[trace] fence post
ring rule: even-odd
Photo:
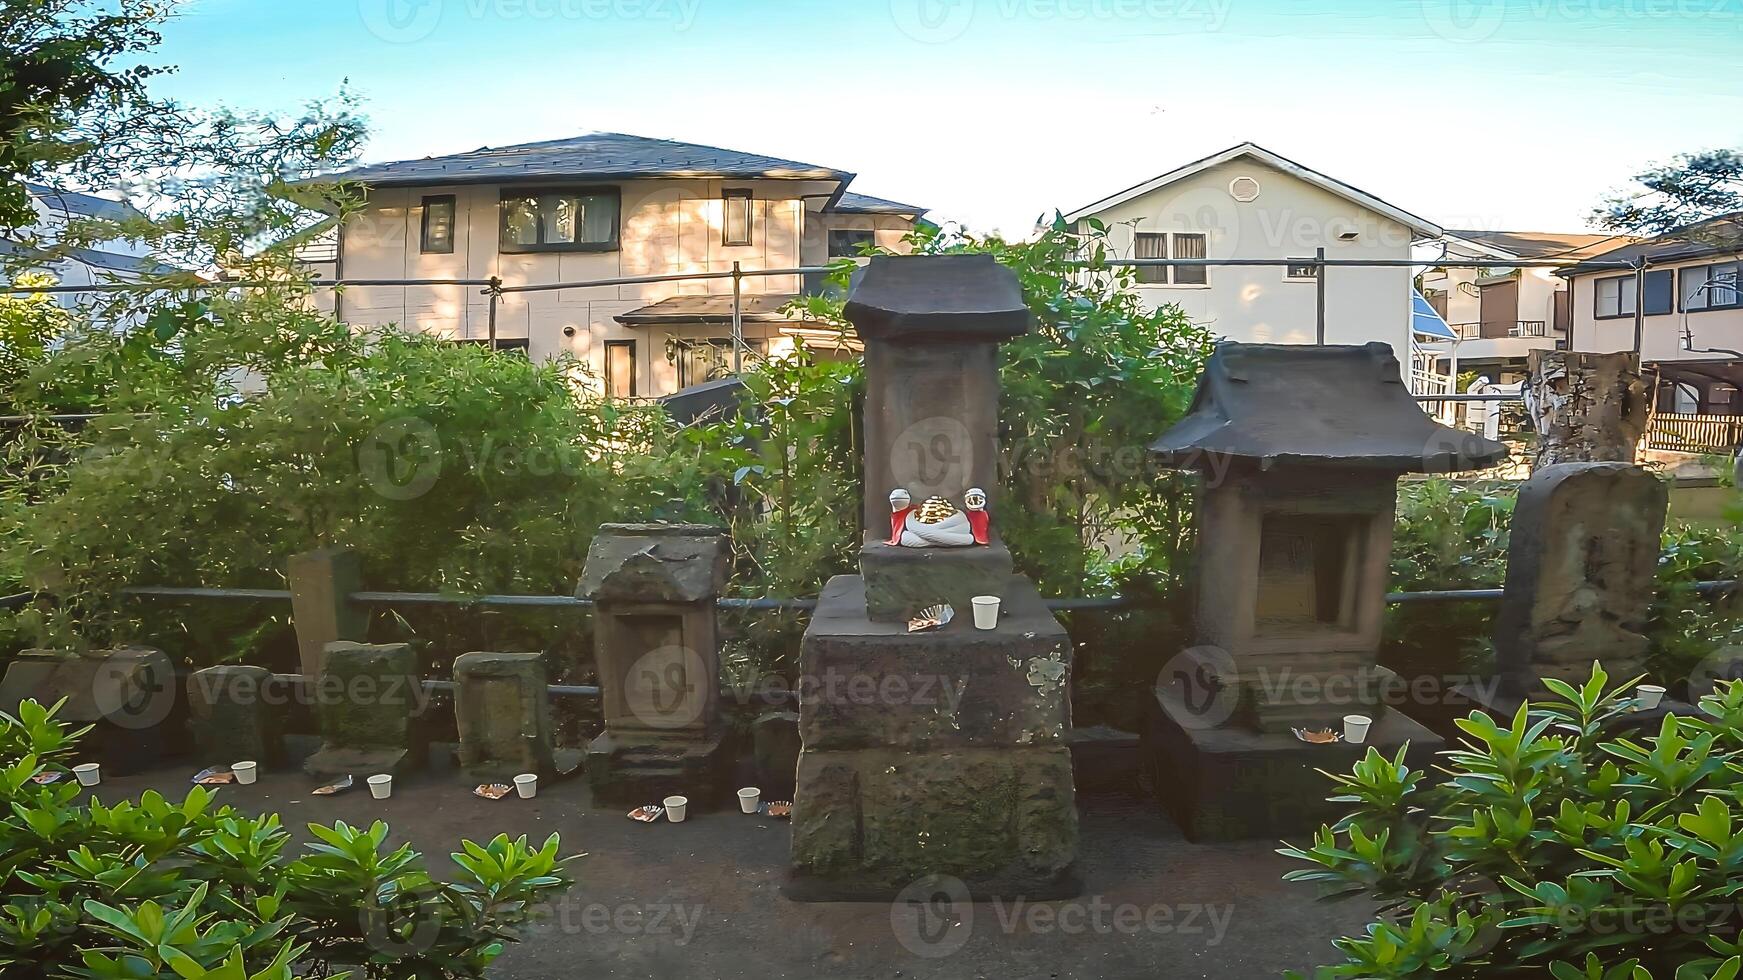
[[[343,548],[324,548],[291,556],[288,565],[288,583],[291,591],[292,621],[297,639],[301,673],[310,678],[317,676],[322,652],[328,643],[340,640],[364,641],[368,618],[361,609],[350,602],[349,595],[360,590],[360,563],[356,552]]]
[[[733,299],[731,328],[734,360],[733,364],[735,376],[742,373],[742,355],[745,344],[743,336],[742,313],[742,294],[741,290],[742,274],[739,261],[734,261],[732,265],[732,295]]]
[[[1318,247],[1316,254],[1316,344],[1325,345],[1327,336],[1326,323],[1326,291],[1327,267],[1325,263],[1326,251],[1324,247]]]

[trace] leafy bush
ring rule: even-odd
[[[481,976],[540,904],[573,883],[554,834],[541,846],[500,835],[484,846],[463,840],[455,881],[437,881],[411,847],[384,848],[388,827],[308,826],[316,839],[300,857],[285,858],[290,838],[275,815],[253,816],[216,804],[214,792],[195,786],[179,804],[149,791],[136,802],[78,804],[80,790],[65,767],[85,730],[70,731],[35,701],[24,701],[17,716],[0,715],[0,796],[7,814],[0,824],[0,975],[44,978],[270,980],[333,976],[334,967],[354,967],[362,977],[439,979]],[[36,776],[58,772],[61,782],[38,785]]]
[[[1286,874],[1288,880],[1316,882],[1329,897],[1369,896],[1386,903],[1366,934],[1335,941],[1345,960],[1316,970],[1317,978],[1474,977],[1535,976],[1695,980],[1735,976],[1743,960],[1739,895],[1743,890],[1743,829],[1733,817],[1743,783],[1743,683],[1723,683],[1693,717],[1666,716],[1656,735],[1639,735],[1625,728],[1632,680],[1612,688],[1596,664],[1590,679],[1578,688],[1550,679],[1553,700],[1523,708],[1508,722],[1475,713],[1457,723],[1469,737],[1462,748],[1446,752],[1445,778],[1436,782],[1373,749],[1346,775],[1332,776],[1349,813],[1303,847],[1284,847],[1280,853],[1313,866]]]

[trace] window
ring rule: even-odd
[[[1740,306],[1739,272],[1741,263],[1733,261],[1680,269],[1680,292],[1685,311],[1695,311],[1736,308]]]
[[[723,194],[723,244],[730,246],[750,245],[752,241],[752,199],[750,190],[725,190]]]
[[[1207,257],[1207,240],[1205,234],[1175,233],[1173,237],[1173,259],[1203,259]],[[1178,285],[1202,285],[1208,283],[1208,268],[1204,266],[1174,267],[1174,282]]]
[[[1599,319],[1635,316],[1637,284],[1634,275],[1597,279],[1594,285],[1595,291],[1594,317]]]
[[[874,232],[870,230],[854,229],[830,229],[829,234],[829,254],[830,258],[857,257],[862,254],[862,248],[875,244]]]
[[[1166,233],[1141,233],[1135,233],[1134,258],[1141,259],[1164,259],[1168,258]],[[1169,268],[1165,266],[1140,266],[1136,268],[1138,283],[1169,283]]]
[[[516,193],[505,192],[501,200],[500,252],[578,251],[609,251],[618,248],[620,199],[615,187],[581,190],[539,190]]]
[[[421,251],[425,253],[452,253],[454,249],[454,231],[456,208],[456,199],[454,194],[422,197]]]
[[[604,389],[608,398],[634,398],[637,393],[636,364],[636,342],[632,340],[607,340],[604,345]]]
[[[1297,280],[1312,281],[1318,278],[1318,266],[1310,264],[1291,264],[1286,266],[1284,278],[1288,280]]]
[[[1647,271],[1645,280],[1644,315],[1660,315],[1674,312],[1674,273],[1670,270]]]
[[[731,376],[733,372],[733,345],[730,337],[676,341],[672,346],[670,355],[676,366],[678,387],[683,388],[709,381]],[[746,339],[744,357],[747,363],[752,357],[761,356],[765,348],[766,341]]]

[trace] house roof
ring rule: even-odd
[[[1333,465],[1396,472],[1444,472],[1485,468],[1507,457],[1508,449],[1498,442],[1439,424],[1425,414],[1404,385],[1399,363],[1389,345],[1375,342],[1357,347],[1220,343],[1205,366],[1189,414],[1149,447],[1167,463],[1184,466],[1204,465],[1214,456],[1246,458],[1262,464]]]
[[[1249,157],[1398,222],[1423,237],[1438,237],[1444,233],[1442,227],[1392,205],[1374,196],[1250,142],[1245,142],[1190,163],[1096,201],[1064,216],[1067,223],[1091,216],[1165,186],[1241,157]]]
[[[1558,275],[1565,277],[1606,270],[1598,262],[1611,263],[1611,269],[1618,262],[1634,263],[1642,259],[1649,263],[1662,263],[1715,255],[1729,255],[1743,252],[1743,211],[1725,214],[1690,224],[1670,232],[1587,257],[1587,261],[1568,268],[1557,270]]]
[[[852,274],[850,293],[842,310],[860,338],[904,342],[927,339],[954,341],[985,340],[999,341],[1023,335],[1031,329],[1033,316],[1024,299],[1018,276],[987,253],[932,255],[878,255]]]
[[[852,213],[882,213],[912,215],[917,216],[924,214],[928,209],[905,204],[858,193],[848,192],[842,194],[840,200],[828,209],[835,212]]]
[[[145,257],[78,247],[60,246],[47,249],[32,248],[6,239],[0,239],[0,255],[18,256],[50,268],[59,263],[70,262],[81,264],[95,270],[124,273],[134,275],[164,275],[178,271],[173,267]]]
[[[140,212],[128,204],[86,193],[64,190],[25,180],[26,191],[33,197],[42,200],[50,206],[83,217],[115,221],[121,221],[140,216]]]
[[[376,186],[520,182],[555,179],[616,179],[704,177],[742,179],[852,180],[853,173],[813,164],[716,147],[617,133],[594,133],[576,137],[498,147],[483,147],[470,152],[375,164],[300,182],[305,184],[350,181]]]
[[[1478,250],[1504,257],[1515,257],[1523,259],[1588,258],[1607,249],[1631,243],[1636,240],[1631,236],[1611,234],[1472,230],[1447,229],[1444,234],[1448,238],[1478,246]]]
[[[698,322],[719,324],[732,322],[732,296],[724,294],[689,294],[671,297],[652,304],[627,311],[614,317],[617,322],[629,326]],[[797,297],[792,294],[748,294],[741,297],[741,323],[787,323],[791,319],[780,313],[781,308]]]

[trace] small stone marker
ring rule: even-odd
[[[195,672],[188,678],[187,689],[190,706],[190,726],[203,761],[221,763],[237,760],[255,760],[262,766],[271,765],[282,759],[281,727],[277,713],[269,703],[269,687],[274,683],[272,672],[264,667],[232,664],[208,667]]]
[[[510,777],[525,773],[550,775],[575,768],[580,758],[574,757],[567,766],[559,765],[554,747],[543,658],[539,653],[471,652],[456,658],[454,665],[455,703],[460,762],[470,774],[481,777]]]
[[[405,643],[375,645],[340,641],[329,643],[322,652],[314,695],[322,743],[320,749],[306,760],[303,768],[312,775],[391,774],[415,768],[423,763],[423,747],[414,730],[414,716],[423,704],[422,686],[414,651]]]
[[[119,775],[139,771],[159,761],[162,747],[162,725],[175,708],[176,696],[173,666],[161,651],[143,646],[77,653],[38,649],[21,651],[0,680],[0,709],[13,714],[24,699],[34,699],[46,708],[66,699],[57,717],[66,723],[94,725],[94,733],[83,744],[82,751],[99,759],[107,769]]]

